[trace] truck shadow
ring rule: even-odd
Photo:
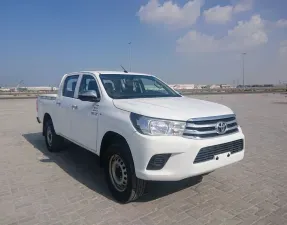
[[[23,137],[30,143],[39,151],[45,156],[40,159],[41,162],[46,163],[56,163],[58,166],[75,179],[90,189],[104,196],[109,199],[113,199],[107,187],[104,175],[103,169],[99,165],[99,157],[89,151],[71,143],[67,143],[66,148],[62,151],[58,153],[51,153],[47,151],[45,143],[44,138],[40,132],[38,133],[31,133],[23,134]],[[200,177],[198,178],[191,178],[187,179],[177,182],[148,182],[146,192],[147,193],[135,202],[145,202],[154,200],[184,189],[197,184],[201,182],[202,178]]]

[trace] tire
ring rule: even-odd
[[[129,148],[126,143],[120,143],[116,144],[111,144],[108,148],[106,152],[103,160],[105,173],[106,178],[109,189],[114,199],[120,203],[124,204],[135,200],[142,196],[145,190],[146,185],[146,181],[137,178],[135,172],[134,165],[131,153]],[[122,183],[122,186],[117,184]]]
[[[62,149],[63,145],[63,138],[56,134],[54,128],[53,124],[51,119],[44,124],[44,132],[46,145],[49,152],[58,152]]]

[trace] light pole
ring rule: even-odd
[[[130,69],[130,73],[131,71],[131,60],[132,46],[132,42],[127,43],[129,44],[129,59]]]
[[[242,77],[243,81],[242,79],[243,83],[243,87],[245,87],[245,65],[244,58],[247,53],[242,53]]]

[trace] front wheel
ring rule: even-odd
[[[146,184],[146,181],[137,178],[135,174],[134,166],[132,157],[129,148],[126,144],[111,144],[108,148],[104,158],[104,166],[107,183],[112,195],[118,202],[123,203],[127,203],[135,200],[142,196],[144,192]]]

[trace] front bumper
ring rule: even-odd
[[[244,142],[242,151],[232,154],[228,158],[227,154],[219,155],[218,160],[214,159],[204,162],[194,164],[194,160],[202,147],[212,146],[246,138],[239,127],[239,132],[221,137],[198,140],[190,139],[182,137],[159,137],[143,135],[136,132],[129,142],[134,161],[136,176],[141,179],[145,180],[166,181],[175,181],[207,173],[217,169],[242,160],[244,156],[245,146],[245,140]],[[161,170],[146,170],[147,166],[152,156],[158,154],[168,154],[168,153],[172,155]]]

